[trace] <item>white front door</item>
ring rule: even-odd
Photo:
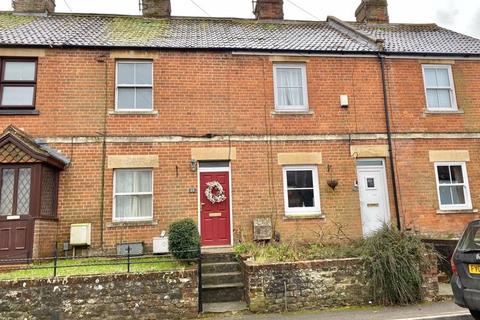
[[[388,197],[388,192],[386,178],[384,160],[382,159],[366,159],[357,161],[357,177],[361,211],[361,215],[363,231],[363,236],[368,236],[381,228],[385,224],[390,224],[390,217]]]

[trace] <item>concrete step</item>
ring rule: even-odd
[[[205,253],[207,254],[202,254],[202,262],[207,263],[230,262],[235,262],[237,261],[236,254],[232,253]]]
[[[237,283],[229,283],[214,285],[207,285],[203,286],[202,295],[203,303],[233,302],[236,301],[244,301],[244,289],[242,281]]]
[[[220,273],[239,272],[240,270],[240,264],[237,262],[223,262],[207,263],[203,263],[202,261],[202,274]]]
[[[243,282],[243,276],[241,272],[228,272],[224,273],[211,273],[203,274],[202,277],[202,284],[205,285],[216,285],[226,283],[238,283]]]
[[[236,301],[235,302],[231,302],[209,303],[204,303],[203,306],[203,312],[206,313],[237,313],[248,309],[247,304],[243,301]]]

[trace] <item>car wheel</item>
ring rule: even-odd
[[[470,310],[471,315],[472,315],[475,320],[480,320],[480,311],[474,310]]]

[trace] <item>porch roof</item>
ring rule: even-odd
[[[68,158],[41,140],[36,140],[29,136],[24,132],[15,126],[9,125],[0,136],[0,163],[31,163],[40,162],[47,163],[59,169],[63,169],[69,165],[70,161]]]

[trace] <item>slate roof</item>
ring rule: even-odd
[[[321,21],[262,21],[247,19],[173,17],[169,19],[152,19],[135,16],[123,16],[80,14],[54,14],[46,16],[18,15],[8,12],[0,12],[0,46],[41,46],[142,48],[215,49],[262,51],[334,52],[351,53],[372,53],[379,50],[373,42],[355,36],[327,22]],[[433,25],[366,25],[351,23],[360,32],[385,39],[385,48],[390,52],[466,54],[480,54],[480,41]]]
[[[423,53],[438,54],[459,54],[463,55],[474,54],[480,54],[480,40],[440,27],[434,24],[378,24],[348,23],[357,30],[375,38],[385,39],[385,50],[388,52]]]

